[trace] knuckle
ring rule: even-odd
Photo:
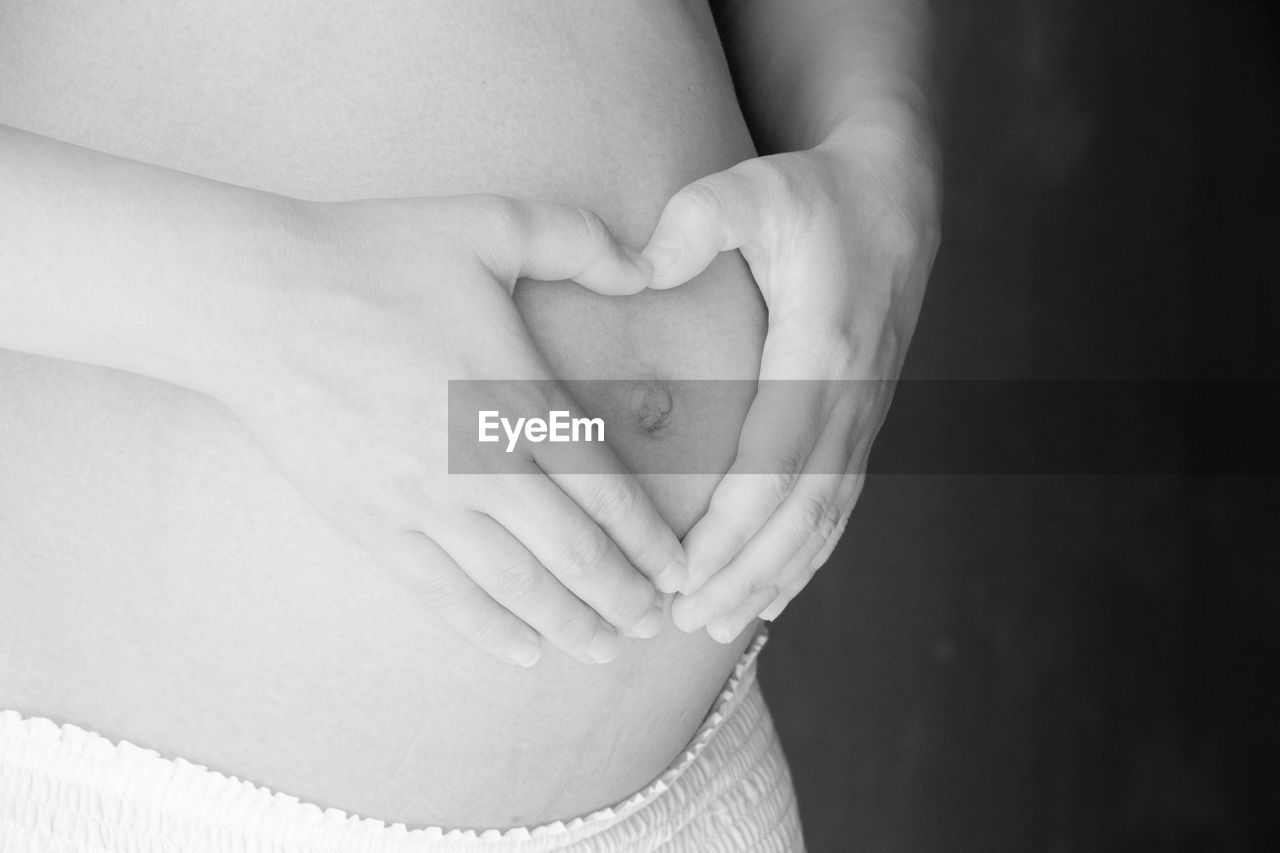
[[[598,624],[598,620],[594,614],[583,608],[577,608],[572,614],[560,620],[555,630],[555,639],[561,643],[576,647],[586,648],[594,637]]]
[[[564,552],[558,566],[561,574],[570,578],[579,578],[589,575],[610,553],[610,541],[602,532],[593,531],[574,540]]]
[[[468,626],[468,631],[475,642],[482,646],[497,647],[504,645],[508,635],[507,622],[499,613],[487,612],[475,618]]]
[[[805,531],[816,531],[821,535],[822,528],[829,516],[829,504],[820,497],[809,495],[803,495],[796,498],[797,504],[794,518],[798,527]]]
[[[784,495],[789,494],[794,488],[798,481],[804,465],[807,460],[806,456],[799,447],[789,447],[781,458],[781,467],[778,473],[779,485]]]
[[[595,212],[579,207],[571,208],[576,214],[580,222],[580,226],[588,242],[592,243],[612,241],[612,233],[602,219]]]
[[[376,542],[378,537],[388,531],[403,525],[399,522],[407,520],[402,513],[398,513],[378,503],[358,500],[339,502],[333,509],[337,522],[345,529],[351,531],[361,543]]]
[[[831,533],[831,537],[839,538],[847,528],[848,523],[851,517],[852,510],[846,510],[839,513],[838,518]]]
[[[528,215],[521,203],[508,197],[489,193],[475,193],[463,197],[465,204],[453,219],[446,223],[460,242],[471,250],[484,266],[502,275],[512,274],[510,258],[514,254],[521,254],[527,251]]]
[[[766,160],[757,164],[757,178],[773,200],[786,209],[801,210],[806,206],[809,195],[804,180],[792,170],[781,168],[777,161]]]
[[[698,219],[716,217],[723,209],[723,200],[714,186],[705,181],[696,181],[686,187],[672,199],[672,204],[678,214]]]
[[[811,176],[795,168],[788,168],[787,164],[794,162],[791,158],[763,157],[739,165],[744,174],[768,201],[764,208],[769,211],[783,212],[796,231],[807,231],[819,218],[816,211],[819,194],[815,190]]]
[[[437,495],[425,484],[428,479],[417,472],[401,474],[391,485],[388,496],[389,502],[398,510],[397,514],[403,516],[407,514],[406,523],[413,524],[425,517],[433,517],[442,507]]]
[[[432,577],[424,580],[417,585],[419,593],[428,606],[440,613],[445,614],[456,612],[462,603],[463,596],[455,584],[444,578]]]
[[[481,209],[485,224],[490,231],[506,241],[519,241],[529,228],[528,214],[522,205],[515,200],[504,196],[493,194],[484,194],[482,198]]]
[[[849,517],[847,513],[841,516],[829,534],[825,534],[821,538],[822,545],[809,563],[804,567],[802,585],[807,584],[817,571],[828,562],[844,532]]]
[[[516,561],[501,569],[496,575],[494,581],[494,591],[501,601],[508,601],[528,598],[536,591],[538,584],[538,575],[527,561]]]
[[[795,470],[786,470],[769,476],[769,481],[776,499],[780,502],[790,495],[798,479],[799,473]]]
[[[776,449],[757,448],[739,453],[734,463],[734,468],[744,474],[760,476],[779,504],[791,494],[798,482],[806,459],[799,448],[789,446]]]
[[[778,502],[782,501],[792,494],[799,480],[804,460],[797,449],[788,449],[777,463],[777,469],[768,475],[768,482]]]
[[[620,486],[611,485],[603,487],[596,491],[591,500],[591,515],[606,526],[621,523],[633,517],[638,508],[638,499],[635,492]]]
[[[734,175],[756,187],[762,192],[771,194],[784,188],[787,182],[786,171],[779,162],[779,158],[767,156],[754,158],[738,163],[728,171]]]
[[[747,600],[753,602],[763,601],[768,602],[776,598],[780,591],[779,585],[772,578],[753,578],[748,584],[745,591]]]
[[[834,536],[839,525],[842,513],[838,506],[832,504],[828,504],[827,509],[822,518],[818,527],[818,533],[825,540],[829,540]]]

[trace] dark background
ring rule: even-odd
[[[1280,850],[1280,701],[1279,558],[1280,484],[1275,476],[1157,475],[878,475],[870,479],[844,540],[828,565],[776,623],[759,672],[793,770],[810,850],[828,851]],[[1272,335],[1280,326],[1280,34],[1263,3],[1172,0],[952,0],[936,5],[946,180],[943,244],[904,376],[919,379],[1280,379]],[[884,432],[925,430],[946,441],[947,419],[905,423],[891,414]]]

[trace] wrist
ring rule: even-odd
[[[341,266],[334,240],[326,236],[335,231],[327,215],[330,205],[254,191],[243,206],[215,226],[214,247],[202,269],[193,270],[192,314],[176,326],[180,336],[174,347],[177,382],[231,404],[262,383],[263,375],[274,371],[286,346],[282,335],[303,321],[299,315],[301,299],[307,291],[321,285],[325,273]]]
[[[838,164],[838,169],[851,183],[851,190],[864,199],[877,197],[885,208],[884,214],[907,219],[913,228],[928,232],[938,232],[942,192],[941,155],[939,145],[931,127],[911,111],[888,106],[850,116],[831,131],[814,149]]]

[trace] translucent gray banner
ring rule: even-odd
[[[1273,380],[902,380],[896,381],[806,380],[647,380],[478,380],[449,382],[449,464],[451,473],[530,473],[532,460],[549,473],[601,473],[622,466],[641,474],[722,474],[734,460],[748,409],[756,426],[750,454],[739,460],[740,471],[765,474],[781,473],[797,453],[797,436],[812,436],[833,407],[866,422],[884,401],[893,401],[871,455],[870,472],[882,474],[1219,474],[1274,475],[1280,472],[1280,382]],[[811,459],[809,470],[820,473],[842,473],[837,453]]]

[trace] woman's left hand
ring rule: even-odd
[[[757,615],[773,620],[829,557],[862,489],[871,445],[886,415],[916,322],[939,239],[937,170],[931,148],[900,135],[864,129],[838,134],[811,150],[752,159],[687,185],[668,202],[644,253],[655,266],[653,288],[671,288],[701,273],[719,252],[738,249],[749,265],[769,309],[758,390],[742,430],[736,460],[713,494],[707,512],[685,537],[689,575],[670,611],[677,626],[688,633],[706,625],[713,639],[730,643]]]

